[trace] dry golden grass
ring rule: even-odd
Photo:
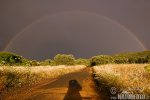
[[[81,69],[85,68],[85,66],[66,66],[60,65],[62,66],[43,66],[27,67],[22,66],[16,67],[11,67],[1,66],[0,69],[0,91],[9,90],[13,90],[11,89],[16,88],[26,85],[30,85],[34,84],[39,81],[43,79],[52,78],[56,78],[62,75],[73,72],[77,71]]]
[[[93,68],[98,80],[100,80],[101,84],[109,88],[112,86],[115,86],[118,90],[120,92],[126,91],[130,93],[139,93],[150,94],[150,72],[146,71],[145,68],[146,64],[120,64],[116,65],[110,64],[111,65],[106,65],[96,66]]]
[[[20,73],[25,73],[36,74],[40,76],[43,76],[43,79],[44,78],[48,78],[46,77],[51,78],[55,78],[61,75],[69,73],[74,71],[79,70],[83,68],[85,68],[85,66],[67,66],[61,65],[59,66],[42,66],[26,67],[21,66],[17,67],[19,66],[15,67],[7,67],[5,66],[0,68],[1,73],[14,72],[18,73],[22,74]],[[46,75],[44,76],[42,75]]]

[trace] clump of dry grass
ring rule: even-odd
[[[117,88],[119,93],[120,92],[127,91],[127,92],[135,94],[136,93],[150,94],[150,74],[145,68],[146,64],[121,64],[115,65],[115,64],[110,65],[112,64],[108,65],[95,66],[93,69],[100,84],[104,86],[109,89],[113,86]]]
[[[11,67],[1,66],[0,69],[0,90],[1,92],[5,90],[11,90],[15,88],[21,87],[25,85],[30,85],[34,84],[39,81],[43,79],[52,78],[56,78],[62,75],[76,71],[80,70],[81,69],[85,68],[85,66],[66,66],[60,65],[62,66],[44,66],[26,67],[22,66],[18,67]]]

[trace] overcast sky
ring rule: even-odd
[[[28,58],[41,60],[42,59],[51,58],[58,53],[62,53],[71,54],[75,55],[75,57],[79,57],[88,58],[95,55],[104,54],[114,54],[122,52],[128,52],[148,50],[150,49],[150,12],[150,0],[0,0],[0,51],[8,51],[16,53]]]

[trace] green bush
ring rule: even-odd
[[[148,61],[147,57],[142,57],[138,56],[134,57],[135,56],[131,57],[130,57],[128,61],[130,63],[148,63]]]
[[[89,66],[90,64],[90,63],[89,59],[88,59],[78,58],[80,59],[76,59],[75,62],[76,65],[82,65]]]
[[[40,62],[40,65],[47,66],[55,66],[56,65],[54,60],[49,59],[45,59],[47,60]]]
[[[148,65],[144,67],[147,72],[150,72],[150,65]]]
[[[130,57],[128,61],[130,63],[138,63],[138,59],[140,58],[134,57]]]
[[[63,54],[57,54],[54,58],[55,64],[58,65],[74,65],[75,64],[75,60],[74,56],[70,54],[71,55]]]
[[[3,65],[8,65],[6,66],[10,65],[9,66],[15,65],[16,66],[20,65],[25,66],[31,66],[31,64],[30,60],[26,59],[21,56],[11,53],[5,52],[0,52],[0,63],[1,67]]]
[[[146,57],[147,63],[150,63],[150,55],[149,55],[147,56]]]
[[[33,66],[39,66],[41,64],[37,61],[35,60],[31,60],[33,61],[30,61],[30,65]]]
[[[27,59],[22,59],[22,63],[19,65],[26,66],[31,66],[31,61]]]
[[[18,64],[22,63],[22,57],[18,55],[13,54],[6,52],[0,52],[0,64],[5,65],[11,65]]]
[[[130,63],[128,64],[137,63],[148,63],[149,61],[149,57],[147,56],[113,56],[114,62],[114,63],[118,64],[125,63],[123,64]]]
[[[115,57],[114,59],[114,63],[119,64],[123,64],[128,63],[128,58],[122,57]]]
[[[100,56],[95,56],[90,59],[90,65],[93,66],[98,65],[107,64],[114,63],[114,61],[112,57],[107,55],[98,55]]]
[[[150,63],[150,51],[145,51],[141,52],[137,52],[129,53],[125,53],[119,54],[112,56],[114,58],[115,62],[115,63],[119,64],[120,63],[132,63],[130,64],[135,63]]]
[[[147,57],[139,57],[138,59],[138,63],[148,63],[148,61]]]

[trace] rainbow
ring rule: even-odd
[[[18,33],[17,32],[11,40],[10,38],[10,40],[3,49],[3,51],[7,51],[8,48],[12,45],[14,41],[19,35],[24,33],[25,31],[29,29],[33,26],[50,17],[53,16],[53,17],[58,15],[59,14],[75,13],[80,14],[86,14],[91,15],[91,14],[95,16],[100,17],[108,21],[109,21],[114,24],[125,30],[132,38],[136,40],[139,45],[140,45],[143,50],[147,50],[147,49],[144,44],[140,41],[134,33],[130,31],[125,27],[116,21],[106,16],[91,12],[81,11],[68,11],[64,12],[58,12],[53,14],[47,15],[41,18],[40,18],[28,25],[24,28]]]

